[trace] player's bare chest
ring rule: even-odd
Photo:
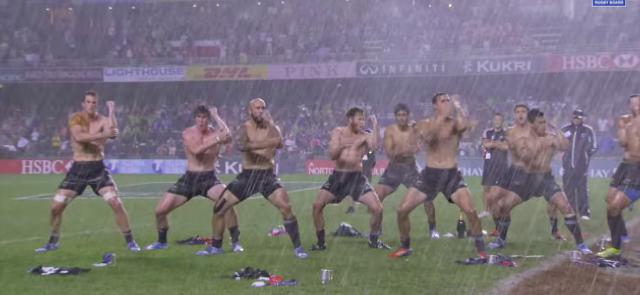
[[[247,134],[248,138],[252,141],[259,141],[263,140],[267,138],[269,132],[268,128],[260,128],[254,127],[256,128],[248,128],[247,130]]]

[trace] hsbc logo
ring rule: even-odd
[[[620,54],[613,59],[613,62],[616,67],[622,69],[633,69],[637,67],[640,63],[640,57],[634,54]]]
[[[630,70],[640,68],[640,56],[636,54],[630,53],[617,54],[611,53],[599,53],[601,54],[580,55],[560,56],[560,59],[555,59],[555,64],[559,65],[558,70],[582,71],[587,70]]]
[[[71,161],[65,160],[22,160],[21,162],[22,169],[21,174],[59,174],[67,172],[70,167]]]

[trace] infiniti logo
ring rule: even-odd
[[[359,68],[359,72],[364,75],[374,75],[378,73],[379,72],[379,68],[378,65],[372,64],[362,64]]]

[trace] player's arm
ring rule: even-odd
[[[283,145],[282,141],[282,136],[278,127],[270,123],[270,125],[266,128],[270,128],[266,139],[259,141],[253,141],[249,136],[247,130],[247,123],[243,124],[238,132],[237,139],[236,139],[238,150],[242,152],[252,151],[256,150],[274,148],[279,148]]]
[[[618,120],[618,126],[617,135],[619,142],[619,143],[622,147],[626,147],[628,142],[628,140],[626,132],[626,128],[627,124],[631,121],[631,115],[622,115]]]
[[[230,142],[231,142],[232,136],[231,132],[224,120],[220,117],[217,111],[217,107],[211,107],[210,110],[212,117],[218,126],[220,130],[219,134],[217,135],[222,139],[221,143],[226,144]]]
[[[107,124],[107,128],[115,130],[115,134],[112,138],[111,136],[110,139],[115,139],[119,133],[117,121],[115,114],[115,102],[113,101],[107,101],[106,103],[108,110]]]
[[[69,127],[70,133],[72,137],[76,142],[83,143],[91,143],[92,141],[101,140],[117,136],[117,129],[103,128],[103,130],[96,133],[90,133],[87,131],[89,124],[88,120],[79,114],[74,114],[69,121]]]
[[[374,151],[378,148],[378,143],[380,134],[376,116],[372,114],[369,118],[371,120],[373,127],[373,132],[367,136],[366,141],[370,149]]]
[[[342,132],[342,128],[340,127],[336,127],[331,133],[331,138],[329,144],[329,154],[331,159],[334,160],[340,159],[339,158],[342,152],[347,146],[343,145],[341,139]]]
[[[566,137],[560,132],[556,132],[553,136],[554,136],[554,146],[560,151],[567,151],[570,147],[570,143]]]
[[[456,130],[461,133],[467,130],[470,126],[470,122],[468,118],[468,114],[462,106],[458,96],[453,94],[452,98],[454,109],[456,114],[455,115],[455,130]]]
[[[509,149],[508,143],[505,141],[500,141],[498,142],[494,142],[495,148],[501,150],[505,150],[505,151]]]
[[[426,119],[426,120],[421,121],[416,124],[416,131],[419,141],[426,142],[430,142],[435,138],[436,134],[435,130],[433,130],[431,121],[430,119]]]
[[[389,159],[391,159],[395,157],[396,153],[392,135],[391,134],[391,130],[390,132],[391,126],[385,129],[383,140],[383,148],[386,155]]]
[[[183,140],[185,147],[189,153],[195,155],[199,155],[203,153],[212,147],[223,142],[223,139],[218,135],[214,136],[210,136],[204,139],[201,143],[196,141],[193,137],[189,135],[187,131],[183,131]]]
[[[550,128],[552,139],[551,137],[552,142],[552,146],[559,150],[560,151],[566,151],[570,148],[570,143],[568,139],[564,136],[564,133],[560,130],[556,129],[556,127],[549,123],[547,124]]]

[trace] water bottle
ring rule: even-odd
[[[458,238],[462,239],[463,238],[464,238],[466,230],[466,225],[463,214],[461,213],[460,212],[459,218],[457,222],[457,230]]]

